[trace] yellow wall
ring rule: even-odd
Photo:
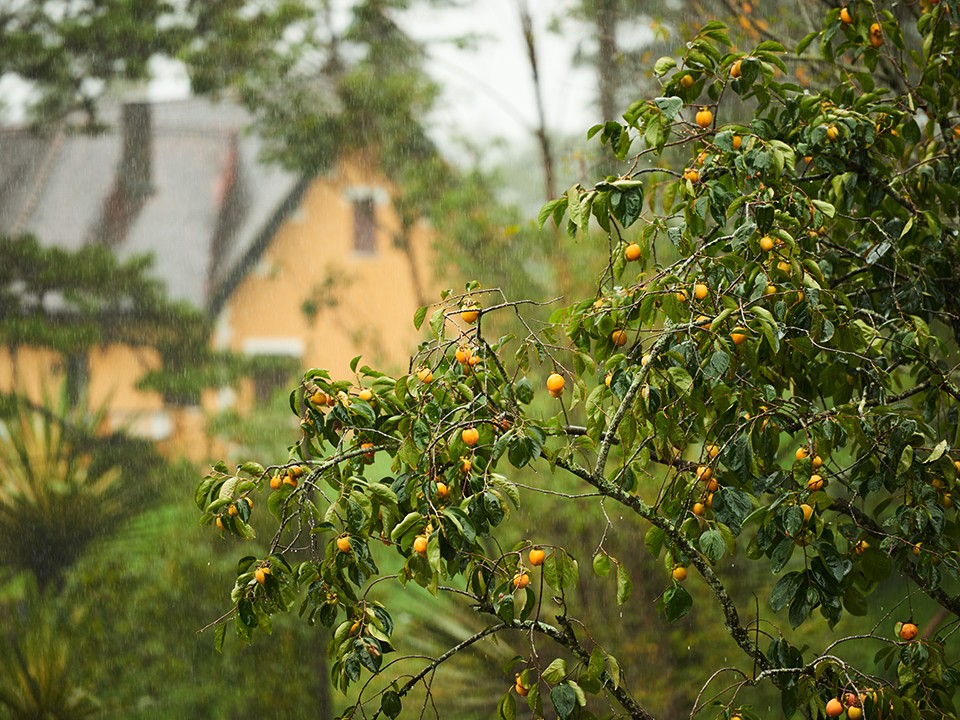
[[[250,271],[229,300],[219,321],[218,334],[221,345],[237,352],[249,352],[254,344],[261,353],[274,348],[282,355],[286,347],[294,354],[297,339],[302,343],[301,364],[305,367],[321,367],[330,370],[335,378],[349,377],[349,361],[360,353],[364,364],[404,370],[418,337],[411,318],[419,304],[409,254],[393,246],[398,224],[397,215],[388,201],[386,182],[360,165],[343,165],[329,176],[318,178],[308,189],[298,211],[283,224],[257,267]],[[370,188],[382,199],[375,204],[376,250],[372,254],[353,251],[354,211],[351,196]],[[422,282],[430,281],[427,259],[429,232],[422,226],[414,229],[411,252]],[[318,313],[312,319],[302,311],[305,300],[320,298]],[[315,290],[329,278],[332,283],[316,297]]]
[[[415,227],[409,253],[393,245],[399,222],[390,202],[387,181],[359,162],[341,164],[337,170],[314,181],[304,195],[300,208],[284,222],[261,258],[240,283],[217,320],[213,345],[240,353],[284,354],[298,358],[302,367],[324,367],[336,378],[349,378],[349,360],[360,353],[365,364],[396,371],[404,370],[419,336],[411,320],[420,301],[411,262],[425,287],[432,287],[428,258],[429,229]],[[193,459],[205,459],[211,451],[210,441],[203,436],[203,413],[191,408],[165,408],[159,394],[136,390],[137,381],[160,362],[154,352],[118,346],[94,349],[89,358],[89,405],[95,409],[107,404],[110,409],[110,430],[127,429],[146,437],[163,438],[165,445]],[[34,401],[55,394],[64,375],[62,362],[56,353],[32,349],[19,350],[15,355],[0,348],[0,389],[27,392]],[[354,196],[366,193],[375,196],[375,251],[368,253],[354,252]],[[236,407],[249,409],[253,404],[252,385],[248,380],[235,390]],[[203,394],[202,407],[210,412],[225,405],[222,394],[212,391]],[[311,318],[302,311],[305,300],[318,300],[318,312]]]

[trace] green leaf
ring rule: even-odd
[[[537,221],[538,229],[542,229],[546,221],[561,203],[566,203],[566,198],[559,198],[546,202],[540,210]]]
[[[575,587],[578,580],[578,563],[565,552],[561,547],[548,556],[543,564],[543,576],[546,583],[555,590],[561,591],[569,587]]]
[[[618,688],[621,681],[621,671],[619,663],[613,655],[606,655],[606,661],[609,666],[609,672],[613,685],[614,689]]]
[[[693,379],[686,370],[678,366],[672,366],[667,369],[667,373],[672,383],[683,396],[688,396],[693,386]]]
[[[677,62],[673,57],[665,56],[657,60],[654,66],[654,73],[656,77],[661,77],[672,68],[677,67]]]
[[[714,528],[703,533],[700,538],[699,543],[701,551],[711,563],[715,564],[721,559],[726,549],[726,545],[720,532]]]
[[[499,720],[516,720],[516,702],[511,689],[509,690],[501,699],[498,705],[498,716]]]
[[[415,528],[418,529],[424,526],[424,518],[419,512],[413,511],[406,515],[402,521],[394,527],[391,533],[391,540],[398,543],[402,537],[409,531]]]
[[[668,120],[673,121],[680,112],[683,106],[683,100],[679,97],[672,96],[670,97],[657,97],[654,102]]]
[[[527,377],[521,377],[514,385],[514,393],[518,402],[525,404],[532,402],[534,395],[533,386]]]
[[[215,628],[214,639],[214,646],[217,652],[222,654],[223,645],[224,643],[227,625],[226,623],[221,623]]]
[[[381,701],[381,707],[383,714],[390,718],[397,718],[400,714],[402,707],[401,699],[398,693],[393,690],[387,690],[383,695]]]
[[[949,450],[949,446],[946,440],[943,440],[937,444],[931,452],[929,456],[923,461],[923,464],[930,464],[938,460]]]
[[[576,697],[577,702],[580,707],[586,707],[586,696],[583,690],[578,683],[571,679],[567,681],[567,683],[573,691]]]
[[[417,309],[414,315],[414,319],[413,320],[415,328],[419,330],[421,327],[426,316],[428,310],[428,306],[422,306]]]
[[[778,612],[784,608],[793,598],[799,589],[805,585],[804,577],[802,573],[796,571],[784,575],[777,583],[772,591],[770,600],[771,608],[774,612]]]
[[[563,680],[567,674],[566,661],[561,658],[557,658],[550,663],[544,670],[541,676],[544,681],[551,684],[556,684]]]
[[[611,571],[611,563],[607,554],[601,551],[596,553],[593,559],[593,569],[596,575],[600,577],[606,576]]]
[[[617,587],[616,600],[618,605],[624,605],[632,594],[632,582],[626,569],[622,563],[617,563]]]
[[[822,213],[829,218],[833,218],[836,214],[836,210],[835,206],[827,202],[819,200],[812,200],[812,204]]]
[[[686,615],[692,607],[693,603],[692,597],[689,594],[682,586],[675,584],[664,592],[661,603],[661,608],[667,621],[672,623],[680,619]]]
[[[729,526],[738,535],[744,519],[749,515],[753,507],[750,495],[736,488],[728,487],[722,487],[714,494],[713,507],[717,520]]]
[[[644,541],[645,545],[649,551],[654,557],[658,557],[666,539],[666,535],[663,530],[655,526],[651,526],[646,533]]]
[[[570,717],[577,705],[577,700],[576,693],[568,684],[564,683],[551,688],[550,697],[558,716],[561,720],[565,720]]]
[[[605,654],[599,646],[596,646],[591,653],[587,668],[587,677],[592,680],[599,680],[604,670]]]

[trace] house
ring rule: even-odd
[[[42,244],[75,249],[86,243],[104,242],[122,259],[146,253],[153,256],[153,271],[171,298],[203,310],[214,322],[213,346],[241,353],[291,359],[303,367],[325,367],[340,377],[348,376],[350,358],[363,353],[365,362],[401,369],[418,338],[410,318],[422,300],[428,273],[429,228],[416,227],[409,243],[395,243],[400,223],[392,207],[390,182],[362,158],[342,158],[335,168],[318,177],[303,177],[260,161],[262,142],[247,131],[251,117],[239,106],[200,99],[158,103],[131,103],[103,110],[107,131],[97,134],[73,132],[66,125],[50,136],[39,136],[23,128],[0,129],[0,235],[34,234]],[[46,351],[0,349],[0,391],[15,388],[38,394],[42,377],[82,371],[91,405],[108,405],[112,425],[184,448],[197,435],[205,413],[236,405],[249,408],[283,381],[268,369],[245,386],[208,393],[193,408],[169,407],[158,394],[136,389],[137,380],[159,360],[146,349],[113,346],[94,349],[79,367]]]

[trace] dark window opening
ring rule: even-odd
[[[290,367],[283,362],[275,366],[258,368],[252,375],[256,403],[268,403],[278,391],[286,389],[290,383],[291,375]]]
[[[376,227],[373,197],[354,200],[354,251],[360,253],[371,254],[376,251]]]

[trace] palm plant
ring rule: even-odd
[[[30,572],[42,590],[61,577],[64,570],[72,565],[91,541],[111,531],[125,518],[144,503],[144,489],[122,477],[119,465],[105,463],[97,443],[90,443],[105,415],[103,408],[93,413],[71,406],[65,394],[61,393],[56,405],[37,406],[19,398],[14,404],[15,411],[0,423],[0,565]]]
[[[5,628],[0,638],[0,718],[15,720],[31,720],[42,718],[57,720],[76,720],[94,715],[98,709],[97,702],[71,679],[71,666],[67,645],[58,632],[53,610],[54,606],[34,583],[28,581],[24,600],[19,611],[11,613],[12,625]]]

